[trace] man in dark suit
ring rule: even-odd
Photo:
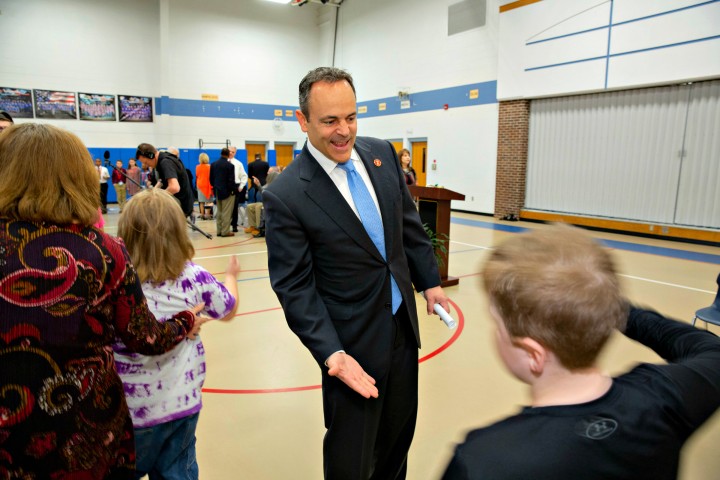
[[[231,216],[234,204],[234,196],[236,192],[235,181],[235,169],[233,165],[229,160],[230,152],[228,148],[221,149],[221,157],[211,164],[209,177],[216,199],[218,211],[216,215],[217,229],[217,236],[222,237],[231,237],[235,234],[230,231]]]
[[[261,156],[258,152],[254,157],[254,161],[248,164],[248,178],[251,179],[254,177],[258,178],[263,186],[266,184],[266,181],[269,170],[269,162],[263,161]]]
[[[337,68],[321,68],[311,71],[300,83],[300,109],[295,114],[308,139],[302,152],[264,192],[270,280],[283,308],[288,323],[321,367],[326,434],[324,441],[324,473],[326,479],[405,479],[408,453],[414,432],[417,411],[419,330],[413,287],[426,293],[428,315],[437,302],[448,310],[448,301],[442,289],[433,251],[407,188],[394,149],[388,142],[370,138],[356,138],[356,98],[351,76]]]

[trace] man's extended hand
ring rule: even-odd
[[[427,301],[427,314],[434,314],[434,304],[440,304],[444,308],[446,312],[450,313],[448,298],[440,286],[430,288],[424,291],[424,294]]]
[[[343,352],[336,352],[327,359],[328,373],[331,376],[336,376],[347,385],[365,398],[378,398],[378,391],[375,385],[375,379],[368,375],[353,357]]]

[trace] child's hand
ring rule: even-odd
[[[194,326],[191,332],[188,333],[187,338],[191,340],[195,340],[198,336],[200,332],[202,325],[209,321],[213,319],[209,317],[196,316]]]
[[[227,266],[226,273],[227,275],[231,275],[235,277],[237,277],[241,270],[237,256],[231,256]]]

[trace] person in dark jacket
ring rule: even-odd
[[[649,480],[677,479],[680,451],[686,440],[720,407],[720,340],[713,334],[667,318],[655,312],[630,306],[622,293],[610,253],[577,228],[559,226],[513,237],[495,249],[481,272],[496,329],[495,346],[505,366],[516,377],[530,386],[531,405],[505,420],[469,433],[457,450],[442,479],[450,480],[571,479],[596,480],[644,479]],[[598,355],[615,329],[651,349],[670,363],[663,365],[641,364],[623,375],[611,377],[597,365]]]
[[[228,148],[221,149],[221,157],[210,165],[210,182],[213,188],[215,194],[218,211],[216,215],[217,229],[217,236],[222,237],[231,237],[235,234],[230,231],[231,225],[231,219],[235,198],[235,194],[237,193],[235,181],[235,169],[233,165],[229,160],[230,152]]]

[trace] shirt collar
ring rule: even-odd
[[[316,159],[319,164],[328,175],[336,168],[337,162],[332,160],[327,157],[316,148],[308,139],[306,145],[308,149],[312,156]],[[360,161],[360,158],[356,151],[354,147],[351,152],[350,160],[355,161]]]

